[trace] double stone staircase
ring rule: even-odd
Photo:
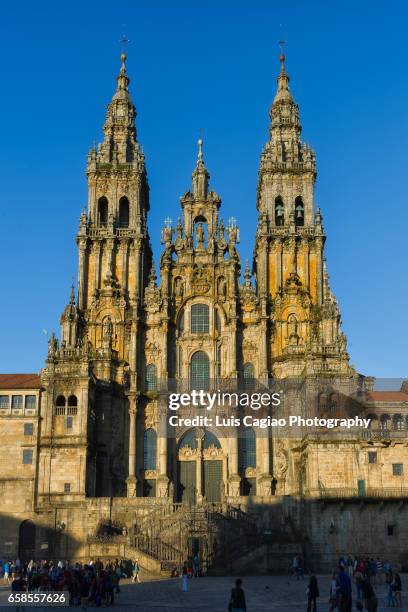
[[[250,514],[228,503],[205,503],[194,506],[183,504],[170,503],[152,511],[136,522],[129,535],[129,546],[134,556],[141,555],[146,559],[153,559],[163,574],[174,574],[180,571],[184,561],[198,552],[200,558],[201,568],[204,573],[224,573],[232,570],[234,561],[261,546],[263,537],[258,528],[256,519]]]

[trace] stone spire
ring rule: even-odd
[[[203,153],[202,149],[203,141],[201,138],[198,141],[198,155],[196,167],[192,175],[193,191],[193,195],[195,199],[201,199],[206,200],[208,192],[208,187],[210,176],[205,166],[203,158]]]
[[[139,163],[143,166],[144,160],[144,156],[137,141],[137,135],[136,131],[135,120],[137,113],[131,98],[128,87],[130,82],[126,69],[126,53],[121,53],[121,66],[117,80],[117,87],[112,99],[108,106],[104,128],[104,141],[99,146],[97,150],[95,148],[91,150],[88,160],[88,168],[92,166],[92,162],[101,163],[117,163],[121,164],[134,162]]]
[[[261,156],[261,167],[269,170],[274,169],[276,164],[284,163],[286,169],[299,169],[298,163],[315,173],[315,155],[308,145],[301,142],[301,125],[298,106],[293,97],[289,87],[290,78],[286,72],[285,63],[285,57],[282,52],[280,56],[281,69],[277,79],[277,91],[269,112],[270,120],[269,133],[270,137]]]

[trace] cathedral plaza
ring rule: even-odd
[[[306,584],[286,577],[294,557],[301,557],[307,570],[328,574],[343,555],[380,557],[401,570],[408,570],[408,381],[395,391],[376,391],[374,378],[362,375],[351,365],[338,303],[332,290],[325,257],[324,202],[321,209],[315,204],[316,153],[303,139],[300,112],[289,85],[288,67],[282,52],[264,147],[260,154],[258,181],[251,206],[257,219],[256,236],[246,236],[233,217],[224,223],[216,175],[211,182],[203,139],[199,139],[179,203],[171,203],[177,222],[167,218],[161,232],[162,251],[154,262],[149,233],[149,220],[154,214],[147,175],[148,155],[143,152],[136,130],[136,108],[131,97],[126,53],[122,53],[113,97],[108,104],[101,142],[91,148],[87,159],[88,205],[78,216],[78,277],[60,317],[60,333],[50,335],[44,367],[39,374],[0,374],[0,442],[4,459],[0,476],[0,559],[63,559],[85,563],[92,559],[139,559],[142,575],[161,581],[124,586],[117,605],[145,602],[143,610],[225,610],[232,582],[228,576],[257,574],[243,581],[252,610],[304,610]],[[182,401],[175,411],[169,403],[195,390],[231,394],[230,406],[214,400],[209,408]],[[198,555],[204,578],[190,581],[188,593],[182,593],[179,579],[172,579],[187,559]],[[253,261],[240,261],[239,242],[253,239]],[[252,402],[262,403],[262,395],[272,400],[256,408]],[[321,581],[322,594],[328,590],[328,579]]]

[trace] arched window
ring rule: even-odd
[[[66,400],[64,396],[63,395],[59,395],[56,399],[55,405],[56,407],[56,415],[64,415],[65,413]]]
[[[284,224],[284,208],[282,200],[280,196],[278,196],[275,200],[275,225],[278,226],[283,226]]]
[[[209,359],[206,353],[202,351],[198,351],[192,355],[190,366],[190,385],[191,389],[202,390],[208,390],[209,386],[209,380],[210,368]]]
[[[221,445],[218,439],[212,432],[206,431],[205,434],[203,442],[203,449],[207,449],[212,446],[219,449],[221,448]]]
[[[191,322],[190,327],[191,333],[204,334],[209,334],[209,309],[208,305],[204,304],[194,304],[191,308]]]
[[[144,431],[144,470],[155,470],[157,465],[157,434],[155,430],[151,428]]]
[[[240,468],[243,473],[247,468],[256,468],[256,437],[254,429],[252,428],[245,427],[242,438],[240,440],[241,444],[240,453]]]
[[[396,431],[402,431],[404,428],[404,423],[402,415],[398,414],[395,414],[393,418],[393,430]]]
[[[107,198],[104,196],[98,199],[98,222],[99,226],[106,226],[108,221],[108,202]]]
[[[376,414],[368,414],[367,417],[370,421],[369,429],[375,430],[378,429],[378,418]]]
[[[380,419],[380,429],[384,431],[387,431],[389,428],[389,416],[387,415],[382,415]]]
[[[77,414],[77,408],[78,404],[77,397],[74,395],[70,395],[68,399],[68,409],[67,414],[72,416]]]
[[[119,227],[125,228],[129,226],[129,203],[128,198],[124,196],[119,201]]]
[[[254,388],[255,379],[254,374],[254,367],[252,363],[245,363],[243,367],[243,375],[244,389],[249,390]]]
[[[146,367],[145,378],[145,387],[146,391],[156,391],[157,389],[157,370],[156,365],[152,364],[148,364]]]
[[[186,432],[181,439],[179,443],[179,449],[186,447],[188,447],[192,449],[196,449],[197,447],[197,433],[195,429],[193,429]]]
[[[304,226],[304,207],[302,199],[299,195],[295,200],[295,220],[296,226]]]

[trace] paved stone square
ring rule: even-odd
[[[133,584],[128,580],[124,581],[115,605],[116,611],[134,610],[146,612],[225,612],[228,605],[230,590],[234,582],[234,577],[210,577],[188,581],[188,593],[181,592],[181,579],[150,580],[139,584]],[[307,608],[306,593],[307,579],[297,581],[290,577],[268,576],[253,576],[242,578],[246,596],[248,612],[280,611],[285,612],[305,612]],[[319,612],[326,612],[328,608],[329,576],[319,576],[318,579],[321,596],[317,608]],[[376,589],[380,601],[379,612],[384,612],[389,609],[385,607],[385,585],[379,585]],[[9,591],[7,587],[0,585],[0,610],[12,610],[1,605]],[[403,575],[402,580],[404,586],[408,577]],[[48,608],[35,608],[40,611]],[[403,592],[403,604],[405,598]],[[75,609],[81,610],[79,606]]]

